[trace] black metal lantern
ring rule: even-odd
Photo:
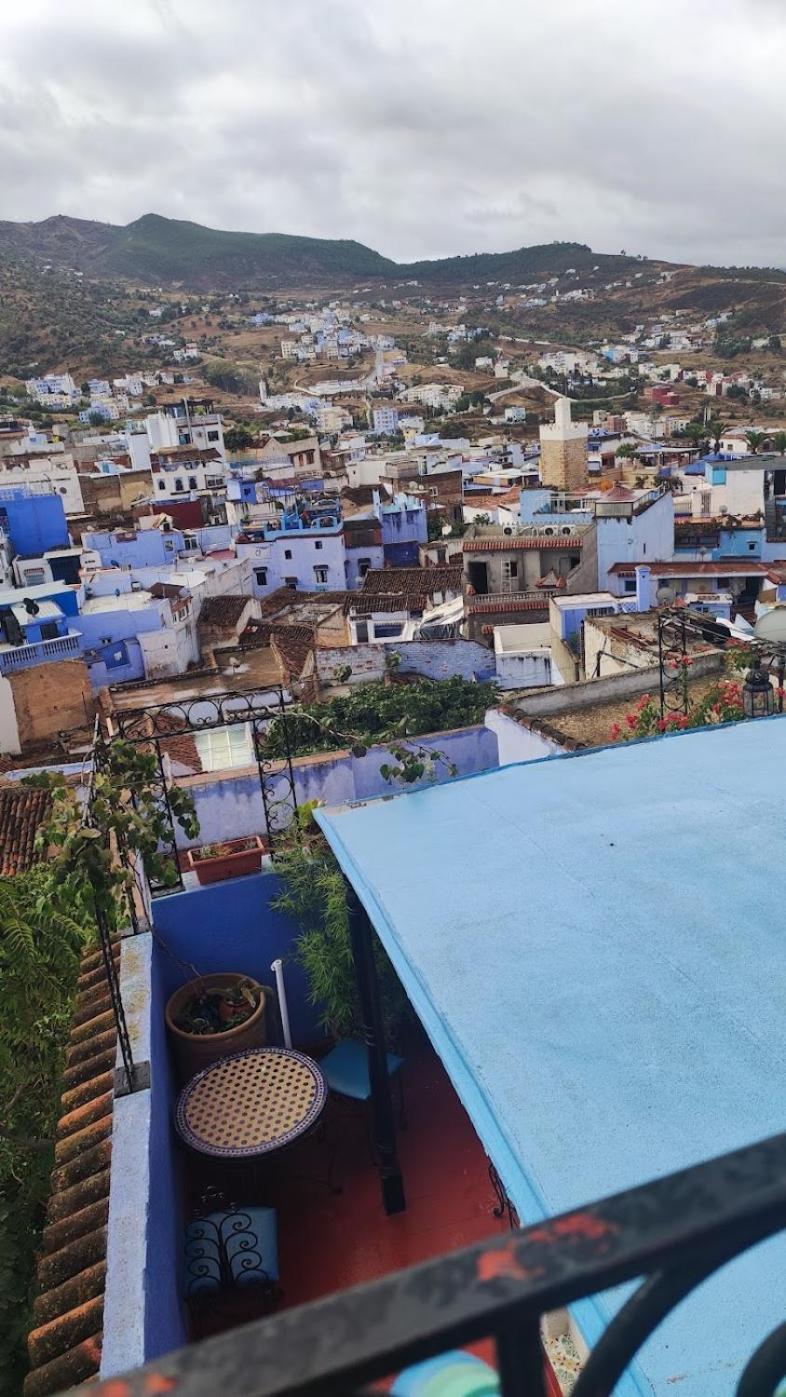
[[[768,673],[762,671],[760,656],[753,656],[751,667],[745,679],[742,689],[743,708],[745,716],[750,719],[765,716],[773,713],[775,708],[775,695]]]

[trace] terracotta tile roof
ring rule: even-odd
[[[256,648],[270,645],[272,630],[271,622],[252,619],[247,624],[240,636],[239,641],[241,649]]]
[[[427,610],[432,604],[429,591],[417,592],[405,593],[376,594],[368,596],[362,593],[358,593],[350,608],[352,613],[357,616],[368,616],[378,613],[395,613],[413,611],[421,612]]]
[[[463,540],[463,553],[469,553],[520,550],[532,550],[543,551],[580,549],[584,544],[581,535],[573,535],[569,537],[558,536],[508,535]]]
[[[269,619],[284,613],[287,608],[314,601],[320,606],[342,606],[346,611],[357,593],[352,591],[309,591],[285,587],[281,587],[260,600],[262,616]]]
[[[116,1035],[101,951],[92,951],[83,958],[63,1082],[62,1109],[56,1133],[55,1164],[37,1272],[38,1295],[33,1306],[34,1327],[28,1336],[30,1371],[23,1385],[24,1397],[46,1397],[98,1375],[102,1345],[113,1104],[113,1073],[116,1049]]]
[[[372,486],[357,486],[355,487],[345,487],[341,492],[340,497],[342,504],[346,503],[357,508],[369,507],[373,504],[375,491],[379,494],[379,488]]]
[[[198,448],[191,446],[179,446],[177,447],[161,447],[151,453],[151,461],[154,465],[160,461],[167,462],[176,461],[195,461],[208,462],[223,459],[216,447]]]
[[[761,562],[731,559],[727,558],[712,562],[687,560],[683,562],[640,562],[616,563],[609,568],[609,572],[616,575],[634,577],[637,566],[648,566],[653,576],[679,576],[690,577],[696,575],[747,575],[768,576],[772,570],[772,566]]]
[[[237,594],[225,594],[218,596],[208,597],[203,604],[199,617],[199,627],[234,628],[238,623],[251,600],[250,596]]]
[[[379,593],[384,594],[408,594],[412,592],[429,595],[447,590],[462,593],[462,569],[460,565],[446,564],[439,564],[430,568],[411,567],[372,569],[365,576],[362,592],[363,597]]]
[[[271,639],[271,646],[280,663],[284,682],[289,683],[299,680],[303,674],[308,659],[315,649],[315,633],[309,626],[289,626],[283,625],[274,627]]]
[[[151,596],[158,598],[177,598],[184,594],[184,587],[177,584],[155,581],[149,588]]]
[[[543,598],[531,598],[512,594],[504,597],[480,595],[468,596],[465,601],[466,611],[472,614],[499,614],[532,611],[540,611],[547,615],[548,609],[548,596],[544,594]]]
[[[26,871],[36,860],[35,841],[39,826],[48,816],[51,805],[51,795],[45,790],[8,783],[0,786],[0,876],[12,876]]]
[[[193,734],[184,732],[182,735],[162,739],[160,745],[161,751],[169,757],[170,761],[179,767],[185,767],[189,773],[198,773],[202,771],[202,764]]]

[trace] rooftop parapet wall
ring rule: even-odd
[[[555,715],[568,713],[606,703],[610,703],[647,692],[657,693],[659,686],[659,669],[654,667],[592,680],[587,680],[526,696],[516,702],[516,712],[524,716]],[[718,651],[693,657],[690,673],[692,679],[720,672],[723,666],[723,657]]]

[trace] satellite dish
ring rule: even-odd
[[[786,642],[786,606],[776,606],[758,618],[754,627],[754,634],[757,639],[776,642]]]

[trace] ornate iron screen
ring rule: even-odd
[[[176,882],[164,885],[151,882],[151,893],[170,892],[182,883],[176,841],[175,824],[168,793],[174,781],[167,775],[164,758],[167,740],[209,731],[247,725],[252,735],[254,757],[257,768],[269,850],[274,853],[277,841],[294,819],[297,803],[285,699],[281,687],[243,692],[228,691],[118,712],[112,716],[117,736],[155,752],[158,772],[153,794],[166,818],[170,836],[165,852],[170,854]],[[273,723],[282,740],[283,757],[272,757],[267,750],[267,733]]]

